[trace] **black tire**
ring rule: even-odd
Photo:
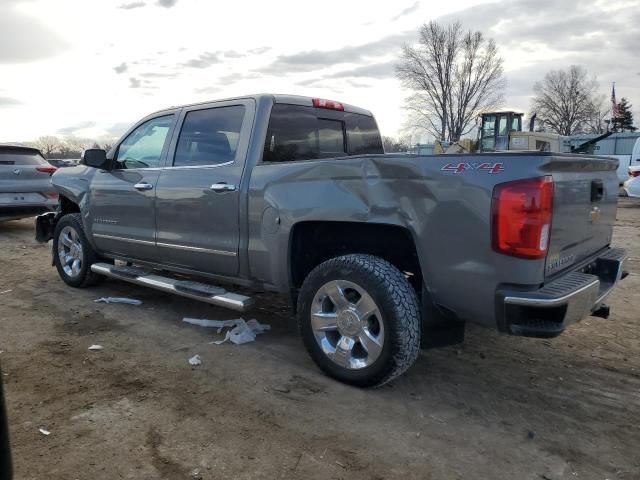
[[[82,288],[98,284],[106,278],[91,271],[91,265],[101,260],[87,239],[84,230],[80,213],[71,213],[63,216],[57,223],[54,231],[53,240],[53,256],[54,264],[62,280],[68,285],[77,288]],[[77,274],[69,274],[62,263],[59,253],[59,245],[61,234],[66,227],[68,233],[70,228],[77,233],[77,239],[82,247],[81,257],[82,255],[81,266]]]
[[[299,326],[304,344],[315,363],[328,375],[342,382],[361,387],[373,387],[383,385],[406,371],[415,361],[419,355],[421,327],[419,302],[415,291],[402,273],[390,263],[376,256],[361,254],[352,254],[331,259],[316,267],[306,278],[299,293],[298,302]],[[311,310],[314,299],[320,290],[331,281],[347,281],[361,287],[374,301],[380,312],[385,333],[381,353],[370,365],[357,369],[347,368],[336,363],[323,351],[316,339],[312,325]]]

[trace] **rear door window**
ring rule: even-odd
[[[33,151],[15,149],[17,150],[4,150],[0,151],[0,165],[18,165],[22,166],[33,165],[42,165],[48,162],[38,153]]]
[[[379,133],[374,119],[369,116],[304,106],[284,104],[275,104],[272,109],[263,155],[263,162],[280,162],[340,157],[350,155],[384,153]]]
[[[245,105],[235,105],[192,111],[187,113],[181,130],[174,158],[173,166],[194,166],[217,165],[232,162],[235,158],[240,137],[240,133],[245,113]]]

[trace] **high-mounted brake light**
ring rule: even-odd
[[[43,165],[39,166],[36,167],[36,170],[43,173],[53,174],[57,169],[56,167],[48,164],[47,165]]]
[[[318,108],[322,108],[341,111],[344,111],[344,104],[330,100],[315,98],[312,101],[314,107]]]
[[[514,181],[496,185],[493,191],[492,206],[492,244],[495,251],[516,257],[533,259],[542,258],[546,255],[549,242],[553,205],[553,182],[551,176]]]

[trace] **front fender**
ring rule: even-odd
[[[52,184],[58,194],[66,198],[77,205],[82,213],[88,198],[88,194],[92,179],[98,170],[94,168],[81,165],[76,167],[60,169],[52,176]]]

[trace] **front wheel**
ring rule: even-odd
[[[74,213],[63,216],[56,225],[53,238],[53,253],[54,263],[61,278],[65,283],[73,287],[85,287],[99,282],[105,278],[91,271],[91,265],[98,261],[98,256],[87,239],[84,231],[80,214]]]
[[[298,300],[299,323],[303,340],[308,351],[315,362],[325,373],[343,382],[362,387],[379,386],[404,373],[416,361],[420,347],[420,314],[419,303],[415,292],[403,274],[394,266],[385,260],[371,255],[354,254],[335,258],[324,262],[313,270],[304,281]]]

